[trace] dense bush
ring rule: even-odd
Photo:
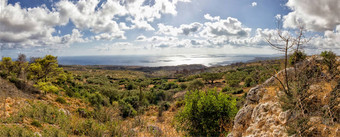
[[[185,98],[185,105],[182,111],[180,111],[176,117],[177,121],[179,122],[179,126],[188,133],[193,136],[218,136],[224,133],[224,127],[231,123],[233,118],[237,114],[236,100],[225,94],[219,93],[215,90],[201,91],[195,90],[197,91],[192,91],[187,94]]]
[[[133,116],[137,115],[137,111],[135,110],[131,104],[124,102],[126,101],[121,100],[119,101],[118,101],[120,112],[121,110],[121,115],[123,118],[130,117],[135,117]]]
[[[182,83],[181,82],[180,87],[182,90],[188,89],[186,88],[188,87],[187,84],[183,83]]]
[[[293,65],[304,60],[307,56],[304,52],[300,51],[295,51],[289,58],[289,64]]]
[[[253,85],[254,85],[253,82],[254,81],[251,77],[247,77],[244,81],[245,82],[244,85],[245,87],[249,87]]]
[[[47,93],[56,93],[60,90],[50,82],[39,82],[35,85],[34,85],[35,87],[40,89],[40,90],[44,91],[45,95]]]
[[[5,137],[30,137],[35,136],[33,131],[32,131],[27,127],[23,127],[15,125],[11,126],[7,125],[6,126],[2,125],[0,125],[0,136]]]
[[[199,90],[203,88],[204,87],[204,83],[200,80],[195,80],[191,82],[188,87],[188,90]]]
[[[108,106],[110,104],[108,99],[100,94],[101,93],[96,93],[92,94],[89,98],[89,102],[93,105],[98,107],[102,105],[104,106]]]
[[[160,101],[164,101],[169,99],[170,98],[171,98],[169,94],[169,92],[166,92],[162,90],[153,90],[151,91],[146,94],[146,98],[147,98],[150,104],[154,104],[157,105]]]
[[[202,74],[201,75],[202,79],[206,81],[207,82],[211,81],[211,84],[213,84],[215,80],[216,80],[220,79],[224,76],[219,73],[204,73]]]
[[[330,51],[324,51],[319,55],[323,57],[323,64],[327,65],[328,68],[331,73],[332,73],[334,66],[336,62],[336,54],[334,52]]]

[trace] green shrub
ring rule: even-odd
[[[79,136],[83,135],[87,136],[96,137],[103,136],[105,131],[105,125],[101,124],[100,124],[94,120],[92,119],[87,119],[83,121],[82,121],[77,125],[76,130],[76,135],[81,135]]]
[[[93,113],[88,110],[84,108],[78,108],[76,112],[82,117],[85,118],[89,118],[93,116]]]
[[[336,62],[336,54],[334,52],[330,51],[324,51],[319,55],[323,57],[323,64],[327,65],[330,72],[332,73],[332,71]]]
[[[252,85],[254,80],[250,77],[247,77],[244,82],[245,82],[244,86],[247,87],[253,86]]]
[[[31,122],[31,126],[32,125],[36,127],[42,127],[42,126],[39,121],[37,121],[35,120]]]
[[[67,103],[65,99],[61,97],[58,97],[56,100],[56,102],[58,102],[62,104],[66,104]]]
[[[151,91],[146,94],[146,98],[147,98],[150,104],[154,104],[157,105],[160,101],[164,101],[169,99],[167,98],[171,98],[169,94],[169,92],[166,92],[162,90],[153,90]]]
[[[45,95],[47,92],[52,93],[57,93],[59,89],[50,82],[38,82],[35,86],[35,87],[40,89],[41,90],[45,92]]]
[[[225,86],[222,90],[222,92],[228,92],[232,91],[232,88],[228,86]]]
[[[162,87],[161,89],[166,90],[177,88],[178,88],[178,85],[177,84],[173,82],[169,82],[169,83],[162,84],[161,88]]]
[[[182,83],[181,82],[180,87],[182,90],[188,89],[186,88],[188,87],[187,84],[183,83]]]
[[[289,58],[288,63],[289,61],[289,64],[293,65],[304,60],[305,60],[305,59],[307,56],[304,52],[300,51],[295,51]]]
[[[230,93],[234,94],[238,94],[243,93],[243,89],[241,88],[239,88],[234,90]]]
[[[33,131],[31,130],[27,127],[23,127],[15,125],[9,126],[11,125],[5,125],[7,126],[1,125],[0,126],[0,136],[3,137],[30,137],[35,136]]]
[[[199,90],[203,88],[204,87],[204,83],[200,80],[195,80],[189,84],[188,89],[191,90]]]
[[[121,115],[123,118],[130,117],[135,117],[133,116],[137,115],[137,111],[133,108],[131,104],[124,102],[126,101],[121,100],[119,101],[118,101],[120,112],[121,110]]]
[[[123,101],[130,104],[131,106],[132,104],[132,106],[136,111],[138,109],[140,104],[139,103],[139,96],[135,95],[133,96],[129,96],[123,99]]]
[[[233,117],[236,115],[237,111],[236,103],[236,99],[232,98],[229,96],[220,92],[219,94],[216,90],[209,90],[205,91],[194,91],[188,92],[185,98],[185,105],[183,110],[176,115],[176,119],[182,129],[192,136],[218,136],[224,133],[224,127],[232,122]]]
[[[130,82],[124,87],[128,90],[138,89],[137,88],[137,86],[132,82]]]
[[[58,128],[57,127],[49,126],[48,128],[44,129],[41,135],[44,137],[53,137],[51,136],[56,137],[65,137],[69,135],[65,132],[65,131]]]
[[[207,82],[211,81],[211,83],[212,85],[214,81],[222,78],[224,76],[219,73],[204,73],[202,74],[201,75],[202,79],[206,81]]]
[[[40,122],[41,123],[45,123],[57,125],[63,130],[66,132],[70,130],[70,118],[62,111],[50,104],[47,104],[39,101],[37,102],[30,103],[30,106],[26,106],[19,110],[19,112],[15,115],[10,118],[14,123],[19,123],[23,122],[22,120],[26,118],[35,119],[35,120]]]
[[[170,102],[166,101],[162,101],[164,102],[161,102],[159,107],[163,110],[166,111],[170,108],[171,104],[170,106]]]
[[[90,94],[89,101],[92,105],[93,105],[98,107],[102,105],[104,106],[108,106],[110,104],[108,99],[107,99],[100,94],[100,93],[97,92],[95,93],[91,95]]]
[[[240,81],[238,80],[228,80],[227,83],[230,87],[239,87],[239,85]]]

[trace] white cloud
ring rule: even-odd
[[[206,19],[212,21],[219,21],[220,20],[220,16],[217,16],[213,17],[209,14],[205,14],[204,17]]]
[[[176,36],[180,34],[185,35],[189,35],[191,34],[199,31],[203,25],[202,24],[197,22],[194,22],[190,24],[183,24],[179,26],[181,27],[174,27],[169,25],[165,25],[161,23],[159,24],[158,25],[159,30],[155,33],[158,34],[162,34],[167,35]]]
[[[102,33],[100,34],[99,34],[93,37],[95,40],[107,40],[111,41],[109,40],[120,39],[125,39],[127,38],[123,35],[125,34],[113,33]]]
[[[282,19],[281,14],[278,14],[274,17],[278,20]]]
[[[13,5],[11,4],[7,4],[7,0],[0,0],[1,4],[0,11],[0,42],[2,46],[19,48],[19,47],[42,46],[59,46],[62,44],[69,44],[73,42],[83,42],[82,35],[77,29],[73,30],[72,34],[68,34],[64,36],[53,36],[54,33],[57,33],[54,27],[59,26],[66,25],[68,22],[68,20],[62,17],[58,11],[54,10],[50,11],[47,7],[43,5],[43,6],[31,8],[23,8],[17,3]],[[13,45],[11,46],[5,46],[7,45]]]
[[[218,21],[212,22],[205,22],[204,25],[203,29],[200,33],[200,34],[202,37],[211,38],[229,38],[234,37],[238,38],[243,37],[247,37],[251,31],[251,28],[243,27],[241,22],[236,19],[236,18],[229,17],[226,19],[222,19]]]
[[[296,28],[300,25],[304,25],[306,29],[314,31],[318,31],[333,30],[336,26],[340,24],[340,1],[338,0],[289,0],[286,4],[286,6],[290,8],[292,11],[287,15],[283,17],[284,19],[284,27]]]
[[[252,4],[252,8],[253,7],[257,6],[257,2],[252,2],[251,6]]]
[[[80,33],[80,31],[89,31],[94,33],[92,39],[101,40],[126,39],[124,31],[134,29],[154,30],[154,28],[149,24],[156,19],[160,19],[163,14],[177,15],[176,5],[180,2],[192,2],[189,0],[158,0],[153,2],[153,4],[145,4],[145,0],[108,0],[101,2],[98,0],[82,0],[76,1],[66,0],[62,0],[53,4],[51,10],[44,5],[32,8],[25,8],[21,7],[19,2],[13,5],[7,4],[7,0],[0,0],[0,40],[1,46],[7,45],[40,46],[65,43],[66,39],[71,39],[70,36],[74,36],[77,32],[63,36],[55,36],[63,33],[56,31],[55,27],[66,25],[71,22],[75,25],[75,29]],[[78,42],[82,40],[75,40],[72,42]],[[126,23],[121,21],[125,19]],[[14,46],[6,46],[10,48]]]
[[[143,35],[141,35],[137,37],[136,40],[139,41],[145,41],[146,39],[147,38]]]

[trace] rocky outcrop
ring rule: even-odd
[[[278,100],[276,90],[275,90],[269,86],[275,82],[275,78],[280,76],[285,71],[281,70],[275,77],[272,77],[267,80],[262,84],[250,89],[247,95],[245,104],[244,105],[237,114],[235,118],[232,132],[227,137],[236,137],[247,136],[251,137],[260,136],[287,136],[284,125],[287,121],[290,113],[288,111],[284,112],[281,108],[281,105]],[[292,72],[294,68],[288,68],[287,71]]]

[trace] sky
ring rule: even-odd
[[[334,0],[215,0],[0,0],[0,56],[9,56],[14,57],[21,53],[31,56],[41,56],[48,54],[59,56],[115,55],[161,55],[184,54],[276,54],[281,53],[272,49],[265,39],[273,40],[277,44],[282,44],[277,37],[277,22],[281,19],[282,33],[286,36],[295,37],[297,30],[300,26],[305,28],[305,38],[310,40],[303,46],[305,51],[310,54],[317,54],[324,50],[332,50],[339,55],[340,41],[340,0]]]

